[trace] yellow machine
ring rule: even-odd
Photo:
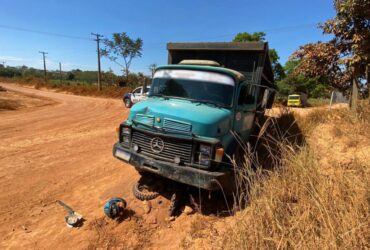
[[[293,94],[288,96],[287,106],[292,107],[302,107],[306,106],[306,100],[305,95],[295,94]]]

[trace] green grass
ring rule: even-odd
[[[315,107],[329,105],[330,103],[330,99],[316,98],[309,98],[307,101],[309,106]]]

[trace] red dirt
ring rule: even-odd
[[[1,85],[11,91],[37,97],[49,101],[48,105],[29,107],[14,111],[0,112],[0,191],[0,248],[16,249],[25,248],[57,249],[111,247],[135,249],[140,248],[178,248],[197,216],[182,215],[174,222],[166,222],[168,200],[161,196],[152,202],[152,211],[145,215],[142,203],[134,198],[131,192],[132,185],[139,177],[136,171],[130,166],[119,161],[112,156],[112,146],[116,140],[115,127],[128,116],[128,110],[124,108],[121,100],[85,97],[45,91],[2,83]],[[122,197],[128,201],[127,218],[120,223],[106,218],[103,212],[103,205],[110,197]],[[54,202],[61,199],[84,216],[86,220],[81,228],[67,228],[64,219],[66,212]],[[56,103],[50,105],[50,99]]]

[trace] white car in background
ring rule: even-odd
[[[141,101],[146,99],[150,89],[150,85],[147,85],[144,91],[144,86],[141,86],[135,89],[131,92],[127,93],[124,94],[123,99],[124,104],[126,108],[129,108],[134,104]]]

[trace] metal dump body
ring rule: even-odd
[[[167,43],[168,55],[168,64],[177,64],[184,60],[210,60],[218,62],[223,67],[238,71],[244,75],[247,80],[257,84],[261,84],[275,89],[275,87],[272,69],[268,54],[268,46],[267,42],[213,42],[209,43]]]

